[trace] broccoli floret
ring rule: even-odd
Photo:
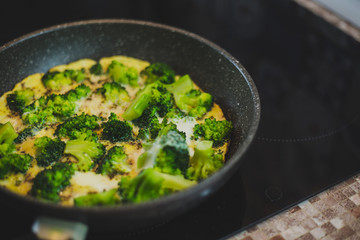
[[[56,163],[50,169],[46,169],[37,174],[33,181],[33,185],[30,191],[30,194],[35,197],[41,199],[53,202],[59,202],[60,198],[59,193],[70,184],[70,180],[74,172],[73,166],[66,163]]]
[[[77,106],[75,102],[72,101],[67,99],[65,95],[58,95],[52,94],[47,97],[47,108],[52,110],[52,114],[55,116],[61,118],[59,119],[66,118],[72,116],[75,112]]]
[[[140,128],[147,128],[154,124],[159,124],[159,119],[158,121],[157,113],[155,108],[153,108],[149,107],[145,109],[142,114],[139,118],[133,120],[132,123]]]
[[[173,108],[163,117],[166,119],[181,119],[186,117],[186,114],[184,113],[179,109],[174,107],[175,108]]]
[[[141,127],[138,132],[137,139],[147,141],[155,139],[159,134],[161,132],[160,136],[161,135],[165,135],[168,131],[173,130],[178,132],[184,138],[186,137],[184,132],[180,132],[177,128],[176,124],[170,122],[169,123],[167,119],[163,119],[161,124],[156,116],[157,115],[149,115],[147,114],[147,110],[145,110],[142,116],[139,118],[133,121],[135,125]],[[139,124],[137,120],[145,120],[140,122],[142,124]]]
[[[33,101],[34,97],[34,92],[30,89],[25,89],[21,90],[15,91],[12,93],[7,95],[6,100],[7,100],[7,104],[10,110],[15,111],[13,112],[21,113],[24,108]]]
[[[179,134],[181,135],[184,140],[186,139],[186,135],[185,132],[182,132],[178,130],[176,124],[175,124],[172,122],[168,122],[168,120],[167,119],[163,119],[163,122],[162,122],[159,130],[157,135],[160,136],[162,136],[168,134],[169,131],[175,131]]]
[[[119,183],[119,193],[123,203],[137,203],[150,200],[155,199],[173,192],[180,191],[195,185],[196,181],[187,180],[181,175],[172,175],[156,171],[155,169],[151,168],[144,170],[138,175],[134,178],[127,177],[123,177]]]
[[[2,157],[0,160],[0,179],[2,179],[6,178],[9,174],[14,173],[25,173],[29,168],[31,164],[32,159],[33,159],[30,155],[26,154],[20,154],[12,153]]]
[[[41,97],[28,106],[23,109],[23,112],[21,117],[25,124],[30,124],[28,125],[40,127],[46,123],[47,122],[51,122],[51,123],[55,122],[55,118],[53,115],[53,110],[51,107],[47,107],[47,102],[48,102],[47,98],[43,97]]]
[[[85,78],[85,73],[83,69],[81,70],[75,70],[69,69],[62,72],[56,71],[46,73],[42,78],[43,83],[46,88],[50,88],[52,90],[61,90],[63,86],[68,86],[72,84],[72,81],[80,82],[84,80]]]
[[[86,172],[93,168],[96,163],[102,158],[106,151],[105,146],[100,143],[84,140],[84,136],[80,136],[80,138],[74,140],[70,140],[66,142],[66,144],[64,152],[66,154],[70,154],[77,158],[78,162],[75,164],[75,168],[80,171]]]
[[[148,168],[155,168],[162,172],[172,174],[185,174],[188,167],[189,161],[189,151],[184,136],[177,131],[171,129],[172,124],[167,126],[166,133],[161,132],[165,129],[160,130],[158,137],[154,141],[153,143],[146,147],[146,151],[138,158],[137,165],[138,169],[140,170]]]
[[[67,100],[74,102],[75,102],[81,99],[85,98],[89,96],[91,92],[91,89],[87,86],[83,84],[81,84],[74,89],[67,92],[64,96]]]
[[[112,112],[107,122],[102,123],[103,130],[101,136],[102,139],[107,140],[113,143],[118,142],[124,142],[131,141],[133,140],[132,125],[126,121],[122,121],[118,120],[116,114]]]
[[[120,203],[120,198],[118,194],[118,190],[117,189],[113,189],[111,190],[98,193],[93,193],[75,198],[74,199],[74,205],[77,206],[105,206],[114,205],[118,203]]]
[[[61,90],[62,87],[66,86],[71,85],[72,81],[69,75],[64,72],[61,72],[56,71],[52,72],[49,72],[43,75],[45,76],[42,77],[42,81],[45,87],[54,90]]]
[[[85,70],[83,69],[79,70],[75,70],[69,69],[64,71],[64,75],[68,76],[71,79],[79,83],[82,82],[85,78]]]
[[[160,117],[164,117],[174,106],[172,94],[161,84],[157,82],[147,85],[145,88],[138,92],[135,99],[131,102],[130,106],[126,109],[123,115],[124,119],[129,120],[133,120],[139,118],[147,108],[154,108],[156,112]]]
[[[134,125],[140,127],[139,132],[137,136],[138,139],[145,140],[155,139],[157,137],[158,133],[163,126],[164,128],[164,124],[160,123],[158,118],[157,113],[155,108],[148,107],[143,113],[140,117],[132,121]]]
[[[174,83],[166,87],[173,94],[175,103],[178,108],[182,111],[190,116],[195,117],[201,118],[207,112],[211,109],[213,104],[213,100],[212,96],[208,93],[203,92],[199,90],[194,89],[193,83],[189,75],[184,75]]]
[[[231,131],[233,128],[232,122],[227,120],[218,121],[214,118],[207,118],[204,123],[200,124],[196,124],[194,127],[194,134],[193,136],[195,140],[208,140],[213,141],[215,147],[220,146],[221,146],[226,142],[229,140]]]
[[[41,97],[31,104],[25,107],[22,114],[22,120],[27,124],[34,126],[41,127],[45,124],[51,124],[56,122],[61,121],[75,114],[77,107],[77,101],[83,98],[88,96],[91,91],[90,88],[84,85],[81,85],[76,88],[64,94],[56,95],[57,94],[52,94],[46,97],[43,96]]]
[[[56,139],[52,139],[46,136],[42,137],[35,140],[36,154],[36,159],[39,166],[48,166],[53,163],[58,161],[62,156],[64,152],[65,144],[64,142],[57,138]]]
[[[100,126],[98,122],[100,118],[94,115],[90,115],[83,113],[80,115],[72,117],[63,123],[59,125],[58,125],[55,131],[55,135],[59,136],[60,137],[67,137],[71,139],[76,139],[83,135],[85,135],[85,139],[91,141],[96,141],[98,140],[98,136],[96,132],[93,130],[96,130],[100,128]]]
[[[151,88],[151,100],[149,103],[149,107],[151,108],[155,108],[155,109],[157,113],[160,117],[164,117],[174,106],[174,104],[173,95],[169,92],[167,90],[162,84],[154,83]]]
[[[186,176],[190,179],[198,181],[204,179],[205,179],[214,173],[218,170],[223,166],[223,154],[215,154],[215,150],[212,147],[214,142],[205,140],[198,143],[195,149],[194,156],[190,160],[189,165],[191,166],[187,170]]]
[[[166,84],[170,84],[174,82],[175,78],[175,74],[172,68],[166,64],[162,63],[154,63],[144,69],[141,73],[141,75],[146,77],[146,82],[147,84],[152,83],[156,81],[160,81],[162,83]]]
[[[173,174],[183,174],[185,173],[189,163],[189,150],[185,138],[177,129],[173,130],[174,124],[170,124],[165,128],[159,131],[159,144],[163,147],[158,153],[155,160],[155,168],[158,168],[161,172]],[[162,131],[166,130],[167,127],[168,132],[164,135],[162,135]]]
[[[115,104],[121,104],[124,102],[129,102],[130,100],[128,93],[125,88],[120,85],[119,83],[113,82],[111,83],[106,83],[97,91],[100,93],[105,97],[105,100],[109,102],[109,101]]]
[[[15,150],[15,146],[14,141],[18,136],[10,122],[7,122],[7,123],[0,125],[0,157],[11,153]]]
[[[102,161],[102,162],[97,171],[97,172],[102,174],[105,175],[105,174],[111,176],[115,175],[119,173],[128,173],[131,171],[131,167],[129,163],[127,161],[128,158],[125,152],[123,147],[119,146],[113,146],[107,153]]]
[[[35,136],[36,133],[39,129],[35,127],[28,127],[26,128],[25,128],[21,131],[18,133],[18,137],[14,140],[14,143],[18,144],[23,142],[24,141],[29,137]]]
[[[200,118],[205,114],[212,108],[213,104],[213,100],[212,95],[202,92],[198,90],[193,89],[188,92],[180,97],[177,102],[177,106],[182,110],[187,113],[189,114],[187,115],[194,117],[198,117]]]
[[[141,130],[140,128],[136,137],[137,141],[138,140],[148,141],[152,139],[151,135],[150,130],[149,128],[141,128]]]
[[[132,67],[128,67],[121,63],[115,60],[113,61],[112,61],[107,70],[109,75],[112,79],[115,82],[123,84],[129,84],[132,86],[138,86],[138,74],[136,69]]]
[[[97,63],[93,65],[90,68],[90,73],[94,75],[97,75],[98,76],[103,74],[103,69],[101,64],[99,63]]]

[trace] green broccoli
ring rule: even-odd
[[[171,93],[167,91],[167,89],[161,84],[157,82],[145,86],[145,88],[138,92],[135,99],[131,103],[129,107],[124,112],[123,116],[125,120],[133,120],[139,118],[147,108],[154,108],[156,112],[160,117],[164,117],[174,106],[173,98]]]
[[[7,100],[7,104],[10,110],[11,110],[18,113],[22,113],[22,110],[34,100],[34,92],[30,89],[24,89],[22,90],[15,91],[12,93],[7,95],[6,100]]]
[[[121,197],[123,203],[137,203],[150,200],[155,199],[168,194],[174,192],[186,189],[195,185],[198,182],[194,181],[185,179],[182,175],[172,175],[160,172],[154,169],[151,168],[144,170],[138,175],[134,178],[127,177],[123,177],[119,183],[119,193]]]
[[[68,117],[74,114],[76,109],[76,103],[68,100],[62,95],[57,95],[53,94],[46,97],[41,97],[34,102],[28,106],[23,109],[22,118],[26,125],[27,124],[41,128],[45,124],[50,124],[55,123],[60,120]]]
[[[35,140],[36,154],[36,159],[39,166],[48,166],[53,163],[58,161],[62,156],[64,152],[65,147],[65,143],[58,138],[54,139],[52,139],[46,136],[42,137]]]
[[[58,95],[52,94],[46,97],[43,96],[24,108],[21,116],[24,123],[33,126],[40,128],[45,124],[50,124],[58,122],[63,120],[75,114],[77,107],[77,101],[88,96],[91,92],[90,88],[84,85],[80,85],[74,89],[67,92],[68,93]]]
[[[50,88],[52,90],[60,90],[63,88],[61,87],[67,86],[72,84],[72,80],[69,75],[64,72],[52,71],[54,72],[49,72],[43,75],[45,76],[42,77],[42,81],[44,85],[46,88]]]
[[[33,159],[30,155],[26,154],[21,154],[11,153],[0,158],[0,179],[2,179],[6,178],[9,174],[14,173],[25,173],[29,168]]]
[[[133,121],[135,125],[141,127],[138,132],[137,139],[145,141],[154,140],[159,134],[161,132],[160,136],[161,135],[165,135],[169,130],[173,130],[178,132],[184,138],[186,137],[184,132],[182,132],[178,131],[176,124],[169,122],[166,118],[162,120],[161,124],[158,118],[154,115],[148,115],[148,111],[146,110],[145,110],[142,116],[139,118]],[[136,120],[143,120],[144,118],[144,121],[139,122]]]
[[[193,89],[194,89],[194,84],[189,75],[186,74],[173,83],[168,85],[165,85],[168,91],[174,94],[174,95],[177,94],[181,95],[185,94]]]
[[[149,103],[149,107],[151,108],[155,108],[157,113],[160,117],[164,117],[168,112],[174,108],[174,100],[173,96],[162,84],[154,83],[151,88],[151,100]]]
[[[131,141],[133,140],[132,125],[126,121],[119,121],[115,113],[111,113],[111,114],[107,122],[104,122],[102,125],[103,130],[101,134],[101,139],[106,140],[107,140],[113,143],[118,142],[124,142]]]
[[[215,147],[221,146],[226,142],[229,140],[231,132],[233,128],[232,122],[227,120],[217,121],[216,119],[212,118],[207,118],[204,123],[200,124],[196,124],[194,127],[194,134],[193,136],[195,140],[208,140],[213,141]]]
[[[169,131],[174,131],[178,133],[184,140],[186,139],[186,135],[185,132],[182,132],[177,129],[177,125],[172,122],[170,122],[166,119],[163,119],[163,120],[160,127],[159,132],[158,130],[157,136],[162,136],[167,135]]]
[[[98,76],[103,74],[103,69],[101,64],[99,63],[97,63],[93,65],[90,68],[90,73],[94,75],[97,75]]]
[[[205,140],[198,143],[195,149],[194,156],[190,160],[189,165],[191,166],[187,170],[186,176],[190,179],[198,181],[207,178],[211,175],[217,171],[222,167],[224,163],[222,154],[215,154],[215,150],[212,147],[214,142]]]
[[[129,102],[130,100],[128,93],[125,88],[120,85],[119,83],[113,82],[111,83],[106,83],[97,91],[100,93],[106,98],[104,99],[108,102],[111,102],[115,104],[121,104],[124,102]]]
[[[153,108],[149,107],[145,109],[140,117],[136,119],[132,120],[132,123],[140,128],[148,128],[153,126],[151,125],[156,125],[160,124],[160,123],[158,119],[157,112],[155,108]]]
[[[119,146],[114,146],[108,151],[97,170],[97,172],[106,175],[112,176],[119,173],[119,174],[124,173],[128,173],[131,171],[131,167],[127,160],[128,159],[123,147]]]
[[[61,118],[59,119],[66,118],[72,116],[75,112],[77,106],[75,102],[72,101],[67,99],[64,95],[58,95],[52,94],[47,97],[47,108],[51,108],[52,110],[52,114],[55,116]]]
[[[120,203],[120,198],[118,194],[118,189],[113,189],[111,190],[98,193],[92,193],[82,196],[74,198],[74,205],[77,206],[105,206],[114,205]]]
[[[162,63],[154,63],[144,69],[141,73],[141,75],[146,77],[146,82],[147,84],[152,83],[158,81],[165,84],[170,84],[174,82],[175,80],[175,74],[172,68],[166,64]]]
[[[107,70],[109,75],[115,83],[128,84],[134,87],[138,86],[138,74],[136,69],[132,67],[128,67],[118,61],[114,60],[115,61],[112,61]]]
[[[82,82],[85,78],[86,77],[85,74],[85,70],[83,69],[79,70],[75,70],[70,69],[66,70],[65,69],[64,73],[66,76],[71,77],[69,78],[77,82],[78,83]]]
[[[14,141],[18,136],[10,122],[6,122],[8,123],[2,124],[0,126],[0,157],[11,153],[15,150],[15,146]]]
[[[60,202],[60,197],[59,193],[69,185],[70,185],[70,180],[73,174],[74,174],[74,170],[72,165],[66,163],[62,163],[58,162],[48,169],[46,169],[37,174],[33,181],[33,185],[30,191],[30,194],[35,197],[40,199],[49,201],[54,202]]]
[[[96,141],[98,140],[98,136],[95,130],[100,129],[100,126],[98,122],[101,118],[98,117],[94,115],[90,115],[83,113],[79,115],[72,117],[68,119],[63,123],[58,125],[55,131],[55,135],[61,137],[67,137],[71,139],[76,139],[83,135],[85,135],[85,140],[92,141]]]
[[[153,143],[144,146],[146,151],[138,158],[137,165],[138,169],[140,170],[148,168],[155,168],[162,172],[172,174],[185,174],[188,167],[189,161],[189,151],[184,136],[177,130],[173,130],[173,125],[168,125],[167,127],[161,130],[156,138]]]
[[[212,95],[202,92],[198,90],[193,89],[188,92],[180,97],[177,102],[177,106],[182,110],[187,113],[188,113],[189,116],[201,118],[204,115],[212,108],[213,104],[213,100]]]
[[[190,116],[200,118],[213,107],[213,100],[212,96],[208,93],[203,92],[199,90],[194,89],[194,85],[189,75],[184,75],[174,83],[166,87],[173,94],[175,103],[178,108]]]
[[[21,116],[24,123],[33,126],[41,127],[47,122],[55,122],[55,119],[53,115],[53,110],[49,107],[47,107],[47,98],[42,96],[31,104],[24,108],[23,111],[22,116]]]
[[[24,141],[29,137],[35,136],[36,133],[39,129],[35,127],[27,127],[25,128],[21,131],[18,133],[18,137],[14,140],[14,143],[19,144],[17,143],[22,143]]]
[[[67,154],[73,155],[78,161],[75,165],[76,170],[82,171],[84,172],[88,171],[93,168],[96,163],[102,158],[106,151],[105,146],[100,143],[84,140],[85,136],[80,136],[80,138],[74,140],[70,140],[66,142],[64,153]]]
[[[88,97],[91,93],[91,89],[87,86],[83,84],[82,84],[73,89],[68,91],[64,96],[67,100],[74,102],[75,102],[84,98]]]
[[[45,87],[50,89],[53,90],[61,90],[63,86],[68,86],[72,84],[72,81],[81,82],[85,79],[85,72],[82,68],[82,70],[75,70],[69,69],[62,72],[56,71],[51,72],[47,72],[42,78],[42,81]]]
[[[134,125],[139,127],[140,128],[137,136],[138,139],[145,140],[155,139],[162,126],[162,124],[160,123],[156,113],[156,109],[154,108],[147,108],[140,117],[132,121]]]

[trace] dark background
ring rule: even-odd
[[[185,29],[207,38],[225,49],[242,63],[253,78],[259,92],[262,108],[261,120],[257,136],[244,158],[244,163],[241,168],[224,188],[212,198],[187,216],[175,220],[171,226],[165,224],[167,231],[155,230],[154,236],[165,238],[168,230],[180,238],[189,238],[181,228],[194,232],[193,237],[206,239],[219,238],[251,226],[261,219],[265,218],[315,194],[360,171],[360,145],[358,137],[360,132],[359,116],[360,64],[360,52],[359,43],[331,25],[289,0],[177,0],[159,0],[155,1],[141,0],[117,0],[107,1],[97,0],[67,1],[13,0],[0,3],[0,45],[29,32],[53,25],[80,20],[106,18],[121,18],[145,20],[166,24]],[[8,226],[15,225],[10,220]]]

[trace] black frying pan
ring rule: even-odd
[[[158,223],[177,215],[195,206],[224,184],[240,165],[241,157],[253,138],[259,122],[260,112],[260,105],[257,90],[251,78],[244,68],[227,52],[214,44],[194,34],[171,27],[147,22],[127,20],[93,20],[67,24],[56,26],[35,32],[17,39],[0,48],[0,78],[1,94],[12,89],[14,85],[28,75],[37,72],[46,72],[50,67],[84,58],[91,58],[97,60],[101,57],[115,55],[125,55],[153,62],[164,62],[173,67],[178,74],[189,74],[203,90],[212,94],[216,102],[222,107],[227,118],[233,122],[235,130],[232,135],[231,142],[225,166],[215,174],[192,188],[161,199],[139,204],[109,207],[95,207],[89,208],[67,207],[42,202],[35,199],[20,196],[5,189],[0,189],[0,201],[5,205],[39,216],[47,216],[59,219],[80,221],[88,225],[93,232],[100,231],[126,231],[147,226]]]

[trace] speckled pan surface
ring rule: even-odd
[[[50,67],[84,58],[91,58],[96,60],[104,56],[119,55],[125,55],[153,62],[165,62],[174,68],[177,73],[182,74],[188,73],[202,89],[212,94],[216,102],[222,107],[227,118],[233,121],[235,129],[227,156],[227,162],[224,168],[214,175],[192,188],[165,198],[143,204],[101,208],[85,208],[63,207],[18,196],[6,190],[0,190],[0,201],[22,208],[40,215],[46,215],[63,219],[73,219],[83,221],[92,227],[106,225],[110,228],[117,228],[121,226],[126,230],[136,222],[138,227],[161,221],[176,215],[196,205],[217,189],[221,187],[230,176],[240,165],[242,155],[254,137],[260,119],[260,102],[256,88],[251,78],[244,68],[228,53],[216,45],[194,34],[175,28],[153,23],[130,20],[112,20],[94,20],[71,23],[52,27],[35,32],[14,40],[0,48],[0,80],[1,94],[9,90],[19,81],[30,74],[38,72],[46,72]],[[117,224],[111,224],[115,219]]]

